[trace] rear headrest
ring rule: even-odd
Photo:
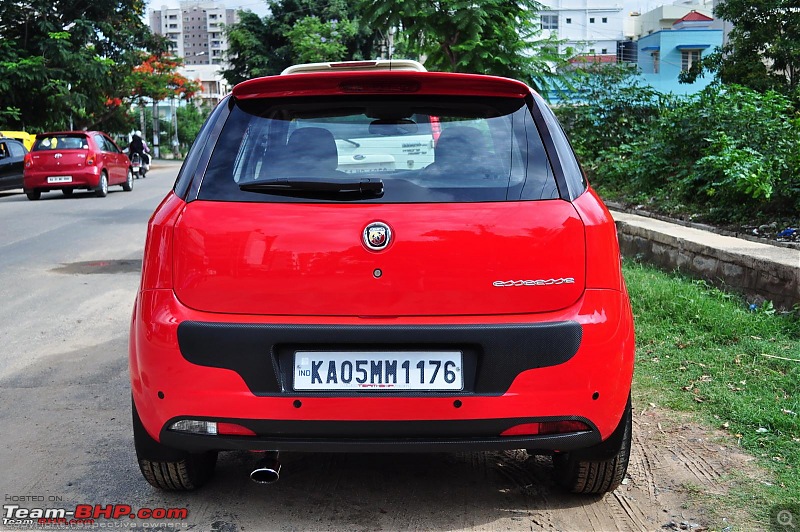
[[[455,164],[459,162],[463,163],[470,160],[483,157],[485,154],[485,139],[482,133],[476,128],[464,126],[456,126],[443,129],[441,134],[435,147],[435,159],[437,163],[442,163],[446,164],[451,163]]]
[[[307,127],[296,130],[292,133],[287,143],[287,161],[296,171],[304,173],[334,172],[338,166],[338,152],[333,134],[326,129],[315,127]]]

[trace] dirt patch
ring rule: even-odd
[[[657,506],[661,508],[662,522],[656,524],[667,529],[686,529],[701,530],[705,527],[718,530],[731,526],[741,529],[750,529],[754,526],[746,510],[719,504],[734,486],[742,482],[756,482],[766,474],[756,466],[755,459],[738,448],[725,432],[709,429],[691,420],[689,415],[653,408],[647,405],[634,415],[634,443],[628,473],[629,483],[620,487],[617,491],[634,500],[648,500],[651,513]]]
[[[96,260],[68,263],[64,264],[51,270],[52,272],[66,274],[106,274],[129,273],[141,273],[142,260]]]

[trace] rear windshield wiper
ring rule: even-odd
[[[367,196],[383,196],[384,186],[382,179],[364,178],[357,180],[349,180],[345,181],[316,178],[280,178],[240,183],[239,188],[244,191],[267,193],[310,195],[323,194],[357,194]]]
[[[342,138],[338,139],[351,144],[355,147],[357,148],[361,146],[361,144],[357,142],[347,138]]]

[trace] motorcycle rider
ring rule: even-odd
[[[133,156],[134,153],[138,154],[142,163],[140,172],[142,177],[144,177],[149,167],[150,159],[149,153],[150,151],[146,142],[142,137],[142,133],[140,130],[136,130],[133,135],[130,143],[128,147],[129,156]]]

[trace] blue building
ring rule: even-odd
[[[671,29],[657,31],[639,38],[637,62],[640,69],[642,81],[661,93],[688,94],[696,93],[711,83],[713,77],[709,75],[699,78],[692,84],[681,84],[678,78],[681,71],[687,70],[695,63],[722,45],[724,32],[720,29],[710,29],[714,19],[701,13],[693,11],[674,23]]]

